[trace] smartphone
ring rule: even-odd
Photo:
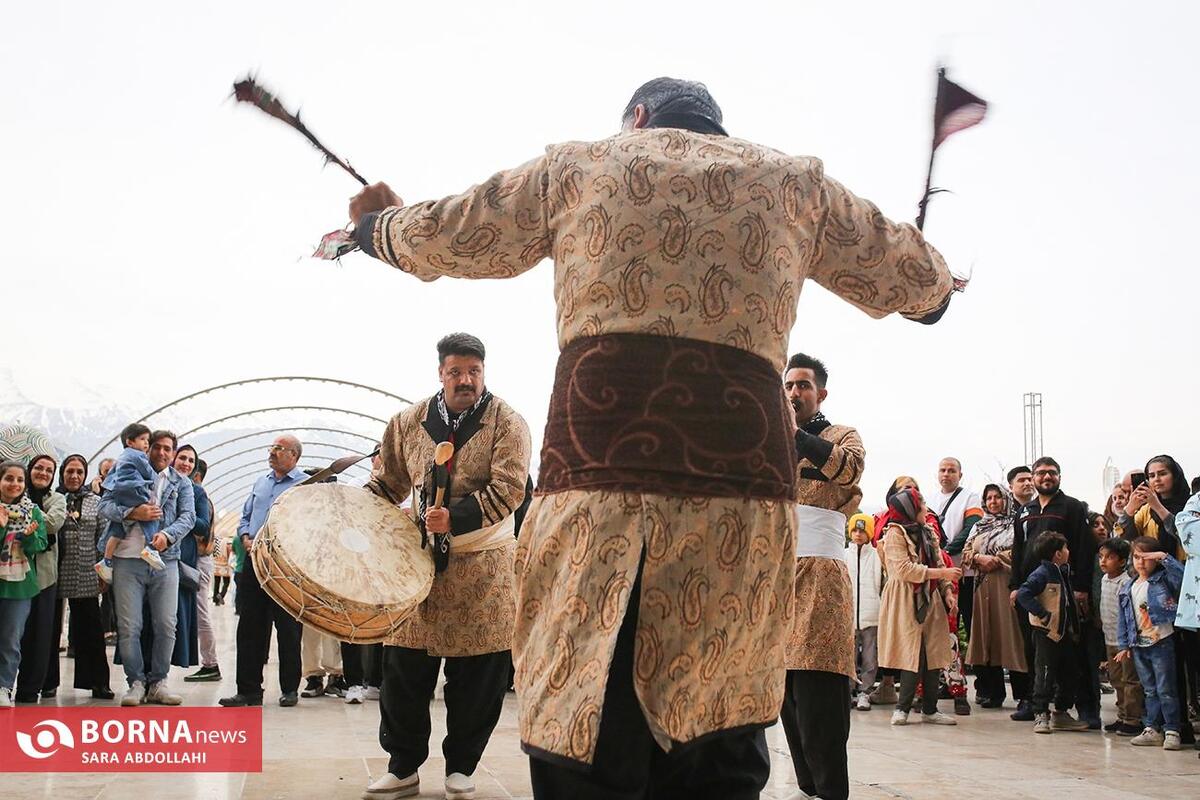
[[[1147,475],[1143,472],[1135,472],[1131,474],[1131,488],[1135,489],[1147,482]]]

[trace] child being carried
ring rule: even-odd
[[[122,430],[121,439],[125,448],[112,467],[102,483],[104,493],[120,506],[130,508],[157,501],[155,486],[159,476],[150,464],[147,454],[150,442],[150,429],[144,425],[135,422]],[[161,557],[151,543],[161,524],[158,520],[141,522],[127,520],[120,523],[111,521],[99,544],[103,547],[103,558],[94,566],[98,574],[107,584],[112,582],[112,560],[119,545],[130,536],[142,536],[144,542],[139,556],[155,569],[165,568]]]

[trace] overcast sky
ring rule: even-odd
[[[704,80],[722,106],[730,134],[826,161],[826,171],[900,220],[912,220],[925,176],[936,63],[945,58],[954,79],[992,102],[986,123],[952,138],[939,152],[935,183],[955,191],[933,201],[926,233],[972,284],[934,328],[870,318],[809,283],[790,345],[826,360],[831,372],[828,416],[861,429],[868,451],[865,506],[877,506],[893,476],[907,472],[932,489],[938,458],[957,454],[975,487],[1022,459],[1022,392],[1044,393],[1046,450],[1063,462],[1065,490],[1096,503],[1106,456],[1124,470],[1161,451],[1176,455],[1190,475],[1200,468],[1195,347],[1199,282],[1194,242],[1200,113],[1195,99],[1197,13],[1193,4],[1088,2],[978,4],[763,2],[733,3],[204,3],[26,3],[8,8],[0,35],[0,197],[7,333],[0,364],[11,366],[23,392],[46,403],[70,404],[66,377],[104,388],[115,401],[139,409],[214,383],[266,374],[313,374],[363,382],[416,398],[436,390],[434,342],[445,332],[465,328],[488,343],[488,385],[526,415],[539,443],[556,355],[550,262],[507,282],[417,281],[357,253],[339,266],[306,258],[323,233],[343,226],[355,182],[322,161],[294,131],[227,99],[232,81],[251,70],[303,115],[313,130],[371,180],[386,180],[409,202],[445,196],[536,155],[550,142],[610,136],[634,87],[661,74]]]

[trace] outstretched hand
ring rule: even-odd
[[[380,182],[367,186],[351,199],[349,205],[349,216],[352,223],[356,225],[363,215],[392,207],[403,206],[403,201],[386,183]]]

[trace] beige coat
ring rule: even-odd
[[[971,628],[971,636],[965,658],[966,664],[984,666],[1001,666],[1013,671],[1028,672],[1023,641],[1017,618],[1017,612],[1009,602],[1008,582],[1011,575],[1011,548],[997,553],[1001,566],[992,572],[979,572],[975,579],[974,599]],[[963,565],[972,565],[975,555],[973,547],[975,540],[970,540],[963,551]]]
[[[944,261],[913,226],[890,223],[877,208],[825,175],[819,159],[792,156],[742,140],[669,129],[625,132],[602,141],[557,144],[537,158],[453,197],[381,211],[369,232],[374,255],[419,279],[514,277],[552,255],[559,347],[584,337],[621,333],[680,337],[732,346],[764,358],[782,373],[802,287],[810,278],[875,318],[896,312],[918,319],[947,301],[953,281]],[[773,723],[783,702],[785,640],[792,631],[795,520],[793,504],[741,498],[667,497],[648,493],[572,490],[535,497],[522,528],[517,559],[519,593],[514,644],[521,738],[525,744],[584,764],[593,761],[611,656],[640,565],[642,575],[633,682],[649,726],[663,748],[720,730]],[[734,408],[712,424],[740,424]]]
[[[887,576],[881,599],[880,620],[878,636],[878,662],[881,667],[918,672],[921,642],[925,647],[928,670],[946,668],[954,660],[947,612],[942,597],[952,597],[952,583],[947,580],[938,581],[939,588],[931,595],[930,605],[923,625],[917,625],[913,597],[914,584],[925,581],[928,568],[917,561],[916,549],[903,529],[896,525],[889,525],[884,536],[884,566]],[[935,543],[935,560],[941,564],[941,550]]]

